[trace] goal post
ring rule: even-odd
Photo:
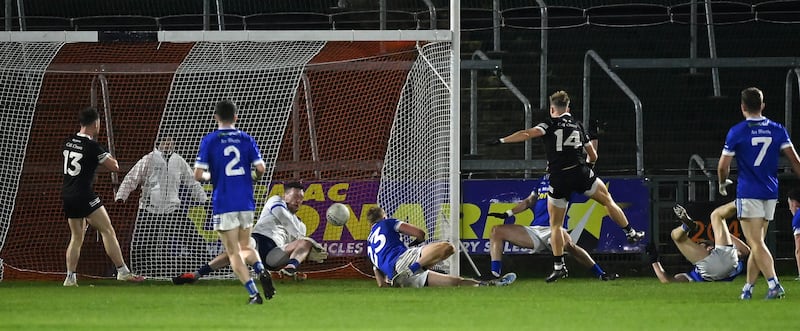
[[[70,32],[24,35],[0,34],[0,47],[8,54],[21,47],[29,52],[19,62],[7,61],[1,65],[3,85],[14,86],[12,98],[20,112],[4,120],[4,132],[16,132],[7,161],[21,169],[0,174],[6,178],[0,199],[8,216],[0,219],[0,253],[6,278],[59,278],[64,274],[64,253],[69,237],[60,199],[61,174],[60,141],[77,130],[77,110],[92,103],[92,95],[100,99],[102,123],[98,142],[111,142],[123,170],[119,182],[135,164],[167,136],[174,140],[174,155],[165,162],[167,175],[176,154],[192,165],[201,136],[215,129],[213,106],[219,100],[230,99],[240,107],[238,127],[250,133],[258,143],[268,167],[267,173],[256,185],[257,213],[269,195],[280,194],[286,182],[299,180],[307,185],[306,203],[298,212],[312,237],[324,245],[331,257],[321,265],[307,260],[300,268],[312,277],[347,277],[371,275],[363,246],[369,231],[366,210],[377,203],[394,216],[425,228],[430,240],[447,240],[458,246],[459,227],[458,198],[459,169],[453,167],[458,137],[455,78],[453,63],[458,63],[451,31],[416,30],[410,31],[187,31],[157,32],[157,39],[149,42],[98,42],[85,32],[72,36]],[[181,272],[193,271],[222,250],[210,224],[210,203],[199,200],[190,179],[178,183],[180,202],[163,211],[147,207],[169,199],[164,191],[143,200],[140,188],[132,190],[124,203],[116,203],[110,172],[98,171],[95,189],[109,212],[127,262],[134,271],[155,279],[167,279]],[[78,270],[82,276],[109,277],[114,272],[97,233],[88,229]],[[344,228],[326,224],[324,217],[326,207],[335,202],[345,203],[354,212]],[[445,272],[459,274],[457,253],[443,267]],[[93,91],[93,82],[101,73],[107,87]],[[233,275],[227,267],[211,276],[230,279]]]

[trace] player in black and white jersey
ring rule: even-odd
[[[68,219],[71,235],[70,241],[66,253],[66,261],[67,273],[63,286],[77,286],[76,270],[85,233],[86,224],[93,226],[103,236],[103,242],[106,252],[117,268],[117,279],[122,281],[141,282],[144,278],[131,272],[124,261],[121,250],[108,214],[100,199],[93,190],[96,170],[100,164],[112,171],[120,171],[117,161],[94,140],[100,130],[100,124],[99,115],[96,109],[90,107],[83,109],[79,112],[80,132],[72,135],[65,142],[63,148],[63,176],[62,197],[65,214]]]
[[[569,196],[573,192],[584,194],[604,206],[610,218],[625,231],[629,241],[638,241],[644,238],[644,232],[633,230],[622,210],[613,199],[603,183],[592,170],[598,156],[582,124],[571,117],[569,105],[570,99],[566,91],[559,91],[550,96],[550,118],[535,126],[489,142],[493,144],[522,142],[529,139],[540,137],[544,140],[552,189],[548,198],[548,211],[550,215],[551,242],[554,259],[554,272],[545,280],[550,282],[567,276],[568,272],[564,264],[563,252],[565,243],[562,235],[556,235],[562,231]]]

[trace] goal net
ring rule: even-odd
[[[95,104],[101,114],[101,133],[96,139],[116,156],[123,171],[117,175],[100,169],[94,187],[108,211],[127,262],[133,271],[158,280],[195,270],[222,251],[211,223],[210,188],[180,173],[193,165],[201,137],[216,128],[212,111],[217,100],[230,99],[240,107],[237,127],[255,136],[267,165],[267,174],[256,184],[257,215],[269,196],[282,193],[285,182],[300,181],[306,186],[306,203],[297,213],[307,226],[307,235],[324,245],[330,257],[324,263],[304,262],[299,269],[313,278],[372,275],[365,253],[365,241],[370,228],[365,212],[377,203],[394,216],[426,229],[429,240],[454,240],[449,220],[451,137],[451,42],[441,37],[442,32],[428,31],[428,38],[344,37],[324,33],[318,38],[264,31],[260,41],[251,34],[243,41],[240,34],[215,34],[216,40],[194,42],[179,34],[160,34],[160,42],[1,42],[4,93],[4,163],[0,226],[0,251],[6,279],[62,278],[65,270],[64,253],[70,237],[60,198],[63,162],[60,149],[64,139],[79,129],[76,118],[78,109]],[[116,269],[105,254],[99,233],[88,227],[77,271],[81,277],[111,277]],[[324,215],[329,204],[343,202],[354,212],[344,228],[327,224]],[[215,278],[233,278],[227,267],[212,274]],[[154,151],[165,141],[173,143],[166,153]]]

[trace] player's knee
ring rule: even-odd
[[[490,236],[490,240],[497,240],[502,239],[503,235],[503,232],[501,228],[501,225],[496,225],[491,228]]]
[[[677,242],[682,241],[687,239],[688,237],[683,229],[679,228],[676,228],[671,231],[671,237],[673,241]]]

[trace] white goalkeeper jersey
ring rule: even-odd
[[[194,179],[194,175],[186,161],[178,153],[173,153],[165,158],[163,153],[157,149],[155,149],[138,161],[125,177],[118,190],[115,197],[116,200],[126,200],[132,191],[141,185],[142,189],[138,207],[152,213],[161,214],[173,212],[179,208],[181,204],[179,192],[181,185],[188,187],[191,191],[193,199],[198,202],[203,203],[207,201],[207,195],[201,184]]]
[[[282,247],[291,242],[306,236],[306,226],[296,215],[290,211],[281,196],[276,196],[269,197],[262,210],[258,220],[252,232],[266,236],[273,240],[278,247]]]

